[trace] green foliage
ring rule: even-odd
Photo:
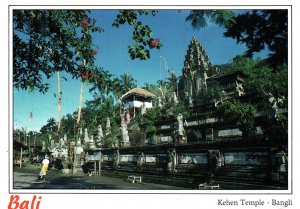
[[[47,124],[42,127],[41,128],[40,132],[43,133],[48,133],[50,131],[56,131],[57,129],[57,123],[55,119],[53,118],[51,118],[47,120]]]
[[[111,130],[111,133],[107,135],[104,136],[102,140],[102,144],[104,148],[118,147],[119,145],[119,138],[121,137],[121,133],[120,128],[116,126],[112,126],[110,132]]]
[[[288,58],[288,11],[283,9],[279,10],[255,10],[241,14],[237,15],[235,18],[235,23],[227,26],[227,31],[224,33],[225,37],[230,37],[236,39],[238,43],[245,44],[248,49],[246,52],[246,56],[252,56],[254,52],[259,52],[267,47],[271,52],[268,59],[268,63],[273,67],[279,66],[283,64],[287,64]]]
[[[152,11],[144,10],[120,10],[112,26],[117,27],[117,28],[121,25],[126,23],[133,27],[132,39],[136,42],[135,43],[129,46],[128,49],[131,59],[135,59],[137,58],[141,60],[146,60],[150,58],[150,49],[159,49],[163,46],[158,38],[152,38],[153,34],[152,30],[151,29],[148,25],[143,25],[143,23],[142,22],[138,20],[138,16],[141,15],[148,15],[151,13],[152,17],[156,15],[157,11],[153,10]]]
[[[233,58],[231,62],[226,64],[216,66],[219,68],[221,74],[225,74],[234,72],[238,71],[242,72],[247,75],[252,72],[254,67],[256,64],[259,65],[263,64],[264,66],[266,65],[263,61],[259,59],[253,60],[253,59],[243,55],[237,55],[237,56]]]
[[[162,120],[172,120],[176,119],[176,117],[180,114],[181,114],[185,117],[187,117],[190,113],[188,108],[182,103],[181,102],[177,103],[177,104],[171,101],[170,101],[164,105],[161,109],[160,112],[160,117],[158,117]]]
[[[168,77],[166,83],[169,87],[171,92],[177,92],[178,88],[178,84],[180,77],[179,75],[178,78],[174,72],[171,72],[170,77]]]
[[[64,134],[67,134],[67,139],[70,140],[73,138],[74,138],[74,133],[76,133],[75,128],[76,119],[74,113],[73,115],[69,113],[67,114],[66,115],[62,117],[61,123],[61,127],[60,132]]]
[[[220,70],[224,74],[233,72],[238,71],[245,75],[246,84],[244,86],[250,89],[254,89],[259,95],[259,96],[267,98],[271,94],[276,98],[280,98],[282,97],[287,98],[288,94],[288,70],[286,65],[279,66],[275,72],[268,64],[265,60],[257,59],[252,59],[248,57],[238,55],[234,58],[231,63],[225,65],[219,66]]]
[[[212,88],[208,88],[206,93],[203,95],[199,95],[197,101],[198,99],[199,103],[208,103],[212,101],[217,101],[224,100],[226,95],[225,94],[222,90],[222,89],[218,87],[214,87]]]
[[[89,101],[86,102],[86,107],[84,107],[82,111],[83,113],[81,127],[86,127],[89,131],[90,129],[90,133],[95,133],[96,135],[98,125],[102,124],[102,127],[105,127],[106,122],[107,118],[110,118],[111,124],[111,126],[118,126],[120,123],[120,115],[119,117],[120,109],[120,104],[117,104],[115,98],[111,95],[102,98],[96,97],[95,100]]]
[[[74,77],[78,78],[82,70],[82,60],[86,59],[88,63],[93,64],[93,49],[91,36],[88,32],[102,32],[103,30],[96,26],[96,21],[88,16],[89,11],[85,10],[14,10],[13,15],[13,65],[14,69],[13,74],[14,87],[18,89],[33,90],[37,90],[44,93],[49,89],[49,84],[43,79],[52,77],[56,71],[65,71],[69,73]],[[83,20],[87,21],[87,25],[83,24]]]
[[[193,28],[195,29],[199,29],[203,28],[207,26],[207,22],[210,21],[219,25],[219,26],[223,26],[227,27],[235,23],[235,14],[233,11],[227,10],[191,10],[189,15],[186,17],[186,21],[190,21]]]
[[[157,106],[146,111],[147,112],[143,115],[139,114],[139,115],[135,117],[137,117],[137,121],[139,121],[140,127],[148,134],[152,134],[156,132],[155,121],[157,121],[160,114],[159,108]]]
[[[95,67],[93,71],[92,80],[90,84],[90,87],[89,92],[95,92],[99,93],[101,97],[107,96],[109,93],[114,92],[115,86],[114,82],[114,78],[112,74],[108,71],[107,71],[100,67]]]
[[[228,100],[223,103],[223,104],[219,109],[220,112],[227,122],[236,122],[238,126],[238,127],[242,132],[244,137],[246,138],[250,135],[254,133],[255,129],[255,116],[257,112],[256,108],[255,106],[248,103],[243,103],[237,100]]]
[[[150,140],[151,140],[150,143],[151,144],[156,145],[160,143],[161,141],[161,136],[155,135],[153,135]]]
[[[267,60],[270,66],[277,68],[279,65],[287,64],[288,58],[288,44],[287,40],[288,36],[288,10],[280,9],[275,10],[254,10],[236,15],[233,11],[229,10],[191,10],[189,15],[186,17],[186,21],[190,21],[193,28],[196,29],[200,29],[206,27],[208,21],[210,21],[226,28],[225,37],[230,37],[236,39],[238,43],[245,44],[248,49],[246,52],[246,56],[252,57],[253,53],[262,51],[267,47],[271,52]]]
[[[129,132],[130,144],[132,146],[137,146],[144,145],[145,143],[146,136],[145,132],[142,131],[138,129],[134,128],[131,132],[130,134]]]
[[[121,96],[130,90],[136,87],[137,87],[136,81],[132,76],[127,73],[124,73],[124,74],[119,77],[121,78],[116,78],[114,81],[114,91],[117,97],[119,97]]]

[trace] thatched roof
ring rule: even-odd
[[[140,88],[135,88],[127,92],[119,98],[122,100],[126,98],[131,95],[135,95],[140,96],[147,98],[155,98],[156,96],[156,95],[144,89]]]
[[[13,140],[13,149],[16,150],[20,150],[21,148],[25,150],[27,150],[29,147],[23,143],[16,140]]]

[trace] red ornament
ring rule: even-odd
[[[98,51],[97,53],[97,50],[93,50],[92,53],[93,55],[97,55]]]
[[[152,40],[151,41],[150,46],[153,47],[157,47],[160,41],[159,39],[154,39]]]
[[[83,81],[88,80],[90,80],[88,81],[92,80],[93,76],[93,72],[89,71],[85,71],[87,72],[80,72],[80,75]]]
[[[86,26],[88,25],[88,21],[84,19],[83,21],[82,19],[82,23],[85,27]]]

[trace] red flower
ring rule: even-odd
[[[98,51],[97,53],[97,50],[93,50],[92,53],[93,55],[97,55]]]
[[[89,80],[89,81],[93,79],[93,72],[89,71],[85,71],[87,72],[80,72],[80,75],[83,81],[88,80]]]
[[[83,21],[82,19],[82,23],[85,27],[86,26],[88,25],[88,21],[84,19]]]
[[[160,41],[159,39],[152,39],[150,43],[150,46],[153,47],[157,47]]]

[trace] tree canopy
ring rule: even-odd
[[[103,70],[100,66],[94,66],[95,55],[97,55],[97,46],[93,45],[92,34],[103,32],[103,28],[99,27],[97,21],[89,16],[90,10],[13,10],[13,76],[14,86],[16,89],[33,90],[37,90],[44,94],[48,90],[49,84],[44,80],[53,76],[56,71],[64,71],[72,75],[73,78],[89,79],[90,71],[96,68]],[[127,23],[133,26],[133,40],[136,42],[128,47],[128,51],[132,59],[137,59],[145,60],[150,57],[150,49],[159,49],[162,45],[159,39],[151,37],[153,33],[148,25],[142,25],[144,24],[136,19],[140,15],[156,14],[156,11],[140,10],[120,10],[113,24],[114,27],[118,27],[123,24]],[[107,79],[103,76],[106,72],[102,72],[102,76],[98,76],[97,81],[99,83],[99,78]],[[85,66],[82,61],[85,61]]]
[[[83,10],[14,10],[13,13],[13,77],[14,85],[17,89],[32,90],[38,90],[44,94],[48,89],[49,85],[44,78],[51,78],[56,71],[66,71],[76,78],[80,76],[81,69],[78,54],[80,53],[84,54],[86,58],[92,58],[93,53],[92,36],[86,36],[84,44],[80,39],[82,37],[78,34],[84,32],[83,29],[88,28],[93,32],[100,32],[104,31],[100,27],[96,27],[96,20],[92,19],[88,16],[89,11]]]
[[[226,29],[224,36],[236,39],[237,43],[245,44],[247,48],[245,55],[252,57],[253,53],[258,52],[266,48],[271,52],[267,60],[270,65],[275,68],[283,64],[287,64],[288,58],[288,11],[283,9],[278,10],[253,10],[244,12],[237,14],[231,10],[192,10],[185,20],[190,21],[193,28],[198,29],[206,27],[209,21],[217,24]]]
[[[247,48],[246,55],[251,57],[254,52],[259,52],[267,47],[270,52],[269,56],[267,60],[269,64],[273,67],[279,66],[283,64],[287,64],[288,58],[288,10],[255,10],[237,15],[235,18],[235,23],[226,26],[227,31],[224,33],[225,37],[230,37],[236,39],[238,43],[245,43]]]

